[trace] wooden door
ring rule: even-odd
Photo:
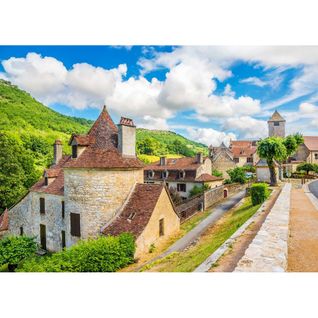
[[[40,238],[41,248],[46,250],[46,226],[42,224],[40,224]]]

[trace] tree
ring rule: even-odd
[[[288,137],[284,138],[283,143],[286,149],[286,153],[287,157],[288,157],[294,154],[297,150],[300,144],[302,144],[304,141],[303,137],[301,134],[297,133],[297,134],[286,136]]]
[[[216,169],[213,169],[212,171],[212,175],[218,177],[223,177],[223,173],[220,171]]]
[[[204,185],[200,186],[195,185],[190,191],[190,197],[197,196],[195,195],[201,194],[210,189],[210,186],[207,184],[202,184]]]
[[[227,172],[230,177],[231,183],[239,183],[243,184],[246,183],[247,179],[246,177],[245,170],[243,167],[235,167],[237,168],[227,170]]]
[[[139,154],[154,155],[161,154],[163,149],[162,150],[162,145],[156,139],[152,138],[145,138],[144,140],[140,141],[137,142],[137,153]]]
[[[34,238],[29,237],[25,236],[8,236],[0,241],[0,265],[8,264],[9,271],[13,271],[21,261],[33,255],[37,249],[37,245]]]
[[[287,157],[287,151],[282,138],[278,137],[268,137],[258,142],[257,152],[260,158],[265,159],[266,159],[268,167],[269,167],[271,184],[272,186],[276,186],[277,184],[277,179],[275,167],[275,160],[278,161],[282,161],[286,159]]]
[[[302,172],[300,171],[305,171],[307,175],[308,175],[310,171],[315,172],[317,172],[318,168],[318,165],[317,164],[307,163],[302,163],[298,165],[296,169],[297,171]]]

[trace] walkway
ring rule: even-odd
[[[163,253],[152,259],[138,268],[137,270],[139,270],[147,264],[151,263],[156,260],[164,257],[174,252],[182,251],[192,243],[203,233],[212,225],[216,222],[228,211],[232,208],[245,197],[245,190],[244,190],[230,197],[225,201],[224,201],[211,210],[214,210],[210,215],[201,222],[184,236],[173,244],[172,246]]]
[[[262,226],[243,256],[235,269],[236,272],[279,272],[286,271],[287,267],[288,237],[288,227],[290,207],[291,184],[285,184],[278,198]]]
[[[318,272],[318,211],[306,194],[303,187],[302,189],[293,189],[292,192],[291,206],[290,221],[290,230],[288,254],[288,271],[295,272]],[[309,185],[310,190],[317,187],[314,184],[318,183],[317,181]]]

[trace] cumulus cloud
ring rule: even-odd
[[[238,131],[240,133],[240,137],[249,139],[254,138],[263,138],[267,136],[268,135],[268,131],[267,122],[262,120],[258,120],[248,116],[240,116],[242,117],[237,117],[229,118],[224,121],[223,127],[226,131],[230,129]]]
[[[214,146],[218,146],[223,142],[228,146],[230,142],[230,140],[236,140],[236,135],[233,133],[227,133],[210,128],[196,128],[190,127],[186,129],[191,140],[192,139],[202,143],[208,146],[210,145]]]

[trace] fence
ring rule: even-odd
[[[230,184],[226,185],[222,185],[208,190],[203,193],[188,199],[175,207],[181,219],[181,223],[183,222],[198,212],[207,209],[220,202],[226,198],[238,192],[247,188],[247,184]]]

